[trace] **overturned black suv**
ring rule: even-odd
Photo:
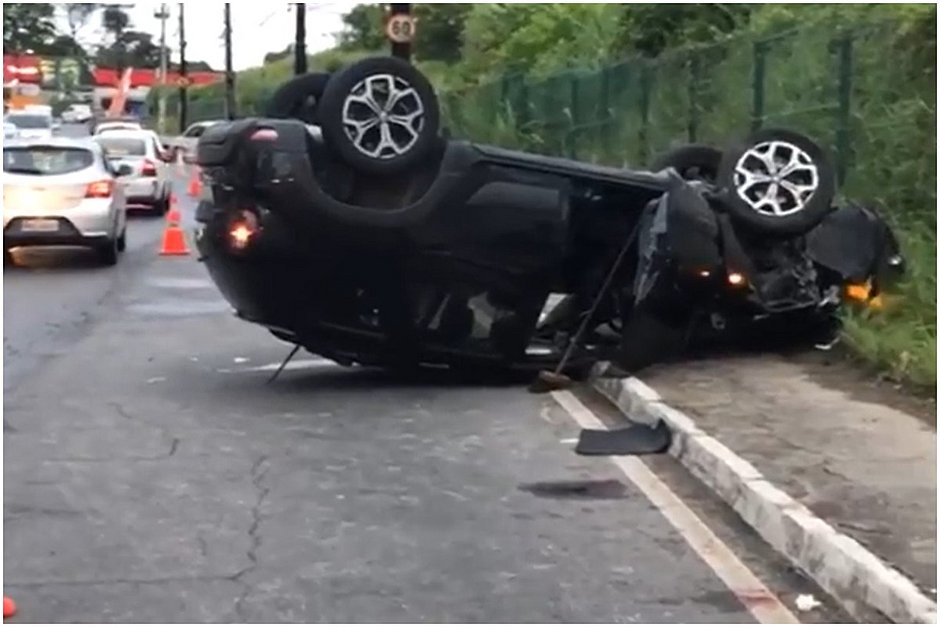
[[[763,130],[724,150],[695,145],[676,149],[648,170],[613,168],[443,138],[434,88],[416,68],[394,57],[367,58],[332,74],[309,74],[288,81],[273,96],[265,116],[217,124],[201,135],[196,151],[205,189],[197,213],[197,247],[214,281],[240,317],[268,328],[276,337],[340,363],[399,368],[430,366],[491,371],[554,365],[577,334],[573,367],[606,358],[631,371],[682,352],[690,341],[738,336],[748,330],[802,326],[810,334],[827,327],[850,286],[864,285],[867,299],[903,265],[894,236],[875,210],[859,205],[834,206],[835,178],[826,154],[808,138],[787,130]]]

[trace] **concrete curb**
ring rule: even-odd
[[[860,603],[876,609],[896,623],[937,623],[936,600],[928,597],[909,579],[885,563],[852,538],[837,531],[807,508],[770,483],[755,467],[699,428],[691,417],[666,405],[656,391],[635,378],[603,378],[607,363],[599,363],[592,369],[591,380],[593,387],[616,405],[631,421],[652,424],[662,419],[672,431],[673,441],[669,453],[732,508],[771,546],[786,557],[855,616]]]

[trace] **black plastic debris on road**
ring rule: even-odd
[[[632,424],[625,428],[610,430],[582,429],[575,450],[576,454],[588,456],[637,455],[661,454],[667,451],[671,444],[671,433],[667,425],[661,420],[654,426],[643,424]]]

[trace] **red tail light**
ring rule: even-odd
[[[144,160],[141,171],[141,176],[156,176],[157,174],[156,165],[149,160]]]
[[[108,198],[112,196],[113,188],[113,181],[107,180],[100,181],[97,181],[89,184],[86,190],[86,198]]]

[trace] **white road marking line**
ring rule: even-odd
[[[690,546],[728,587],[759,623],[788,624],[799,624],[799,619],[757,577],[705,524],[691,509],[636,456],[617,456],[609,458],[668,520]],[[608,428],[582,402],[569,391],[553,391],[552,396],[582,428],[599,429]]]
[[[333,366],[338,366],[337,362],[322,358],[312,358],[314,359],[293,360],[285,366],[284,371]],[[259,366],[232,369],[228,368],[219,369],[215,370],[220,373],[238,373],[253,372],[276,371],[280,366],[282,362],[276,362]]]

